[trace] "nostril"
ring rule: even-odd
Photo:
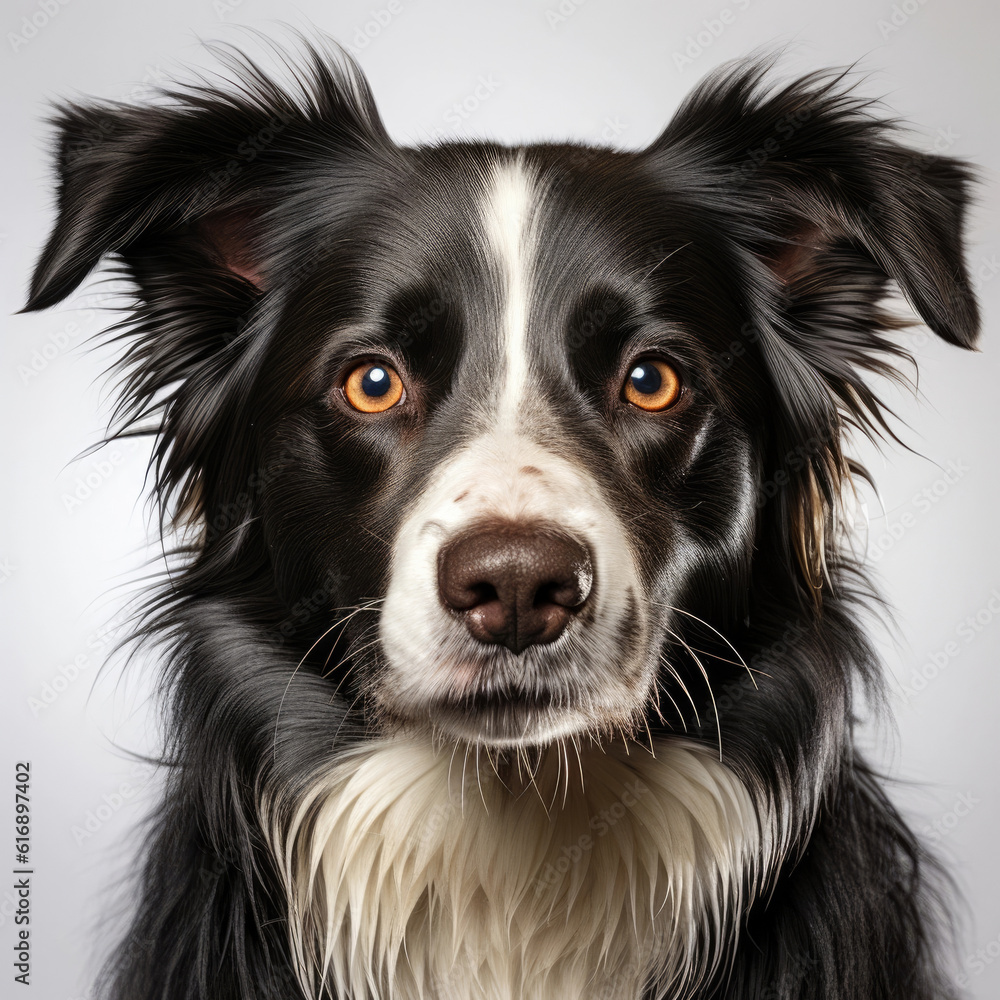
[[[584,579],[580,573],[572,570],[563,579],[550,581],[540,586],[535,595],[533,606],[537,608],[549,604],[556,605],[571,610],[575,610],[584,603],[589,595],[589,581]]]
[[[480,642],[504,645],[518,653],[529,645],[553,642],[589,598],[593,582],[593,570],[589,552],[580,542],[555,527],[537,523],[498,522],[482,524],[452,540],[439,554],[438,592],[445,607],[461,616],[470,634]]]
[[[438,586],[445,604],[454,610],[465,611],[498,600],[498,595],[495,587],[487,582],[466,582],[460,578],[452,578],[450,585]]]

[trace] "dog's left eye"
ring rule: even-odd
[[[634,363],[629,370],[622,391],[622,397],[628,402],[643,410],[652,412],[664,410],[675,404],[680,395],[682,386],[680,377],[674,368],[661,359],[647,358]]]
[[[382,362],[373,362],[369,361],[361,364],[352,369],[343,386],[344,396],[351,407],[363,413],[381,413],[400,403],[404,398],[404,388],[402,380],[394,368]]]

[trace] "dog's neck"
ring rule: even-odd
[[[272,833],[288,887],[292,946],[301,980],[317,996],[321,980],[350,998],[474,1000],[633,999],[652,983],[664,988],[706,973],[719,956],[703,952],[704,940],[726,941],[743,887],[754,880],[766,835],[748,790],[709,751],[675,740],[654,745],[655,755],[635,745],[580,750],[560,745],[534,762],[532,775],[523,770],[519,788],[500,777],[483,751],[434,749],[429,742],[406,736],[350,749],[298,804],[291,820]]]

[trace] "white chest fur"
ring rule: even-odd
[[[744,881],[752,876],[763,845],[761,825],[751,797],[735,776],[705,749],[674,740],[655,746],[655,756],[634,745],[581,751],[553,749],[538,767],[533,780],[512,791],[480,754],[478,777],[474,752],[440,750],[417,738],[400,738],[355,747],[298,802],[279,830],[274,807],[269,812],[289,895],[291,941],[303,984],[316,996],[323,981],[351,1000],[634,1000],[650,982],[678,987],[697,978],[713,960],[699,948],[699,930],[711,930],[714,941],[724,940]]]

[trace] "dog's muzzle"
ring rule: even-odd
[[[585,731],[604,732],[631,725],[650,697],[657,663],[643,589],[624,524],[589,469],[523,436],[491,433],[472,441],[437,470],[399,526],[379,631],[383,657],[373,685],[373,701],[389,720],[429,725],[445,734],[492,745],[538,744]]]

